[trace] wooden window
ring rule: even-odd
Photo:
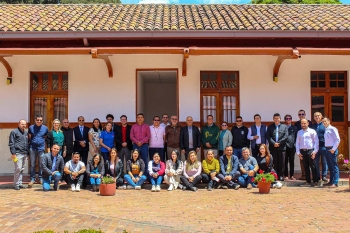
[[[31,94],[30,117],[32,123],[34,120],[35,116],[39,114],[43,115],[44,124],[48,126],[50,130],[52,127],[52,121],[55,119],[59,119],[61,122],[63,119],[68,117],[68,72],[30,72]]]
[[[214,120],[217,124],[221,124],[221,122],[226,121],[231,127],[235,122],[236,118],[239,114],[239,72],[235,71],[201,71],[200,74],[201,100],[201,123],[205,124],[207,115],[213,115]]]

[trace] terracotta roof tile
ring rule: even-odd
[[[152,4],[138,5],[90,5],[78,4],[76,5],[0,5],[0,31],[97,31],[135,31],[158,30],[172,31],[189,30],[259,30],[268,31],[289,30],[293,31],[310,30],[339,31],[350,31],[350,5],[231,5],[218,4],[206,5],[156,5]]]

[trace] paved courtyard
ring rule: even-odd
[[[284,187],[280,190],[272,190],[270,194],[264,195],[258,194],[258,189],[222,190],[215,190],[211,192],[201,189],[197,192],[183,191],[178,190],[170,192],[163,189],[158,193],[153,193],[145,189],[140,191],[132,190],[117,190],[115,196],[105,197],[87,190],[72,193],[67,186],[62,186],[62,189],[56,192],[52,191],[44,193],[41,189],[35,188],[18,191],[11,189],[0,189],[0,232],[31,232],[46,229],[50,229],[61,232],[67,229],[71,231],[86,228],[100,229],[106,232],[153,232],[272,232],[350,232],[350,204],[350,193],[347,186],[342,186],[336,189],[322,188],[316,188]]]

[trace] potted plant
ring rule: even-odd
[[[264,173],[264,171],[260,169],[258,173],[255,178],[251,178],[254,179],[253,181],[258,183],[259,193],[263,194],[267,194],[271,191],[270,190],[271,183],[275,181],[276,178],[277,180],[277,174],[273,172],[268,173]]]
[[[105,196],[111,196],[115,195],[116,189],[116,179],[108,174],[107,175],[101,178],[100,193],[100,195]]]
[[[344,164],[343,162],[343,167],[347,168],[346,169],[346,173],[350,173],[350,167],[350,163],[348,159],[344,159],[344,158],[343,154],[341,154],[337,157],[341,160],[343,160]],[[349,190],[350,188],[350,174],[349,175]]]

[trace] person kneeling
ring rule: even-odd
[[[80,156],[79,152],[74,152],[72,156],[72,160],[68,161],[65,165],[64,171],[67,177],[67,179],[72,191],[80,192],[80,188],[82,184],[84,177],[84,173],[86,170],[85,164],[81,161],[80,160]]]
[[[220,156],[220,166],[221,172],[222,173],[218,174],[218,177],[222,183],[226,184],[236,190],[240,188],[240,185],[234,182],[239,176],[240,174],[238,170],[237,172],[238,166],[238,157],[233,154],[233,150],[232,146],[226,146],[224,155]],[[222,186],[222,187],[227,189],[227,186]]]
[[[183,176],[180,177],[180,179],[183,183],[185,185],[181,187],[184,192],[187,188],[193,191],[197,191],[196,185],[200,182],[202,178],[201,173],[202,168],[201,167],[201,163],[197,160],[197,156],[195,151],[190,151],[188,155],[188,158],[186,162],[185,160],[184,167]]]
[[[162,182],[165,171],[165,164],[161,161],[160,160],[160,155],[157,153],[156,152],[153,156],[153,160],[150,161],[148,165],[148,170],[150,178],[150,181],[152,185],[152,190],[150,191],[154,192],[156,191],[159,192],[160,190],[160,186]]]
[[[255,158],[250,156],[250,152],[248,148],[244,147],[243,149],[242,147],[242,152],[243,158],[239,160],[239,166],[241,174],[238,179],[238,183],[242,186],[248,188],[246,189],[250,189],[257,186],[252,182],[254,182],[252,178],[254,178],[259,168],[257,162]]]
[[[90,182],[93,187],[92,191],[94,192],[99,191],[99,189],[101,182],[101,176],[104,176],[105,172],[104,166],[103,162],[101,158],[102,158],[100,154],[95,154],[92,159],[93,160],[88,161],[88,163],[86,173],[89,178],[90,176]]]
[[[59,156],[60,146],[56,144],[55,144],[51,147],[51,152],[49,152],[43,155],[41,160],[42,170],[43,184],[42,184],[44,192],[45,191],[49,191],[50,189],[50,185],[52,180],[54,180],[54,185],[53,187],[56,192],[58,188],[58,184],[61,179],[63,172],[64,162],[63,158],[60,154]]]
[[[207,191],[212,191],[212,188],[217,185],[216,184],[219,180],[216,176],[219,174],[220,170],[220,166],[219,162],[215,157],[214,159],[214,154],[213,150],[209,149],[207,152],[206,157],[202,162],[203,171],[202,178],[203,183],[208,183]]]

